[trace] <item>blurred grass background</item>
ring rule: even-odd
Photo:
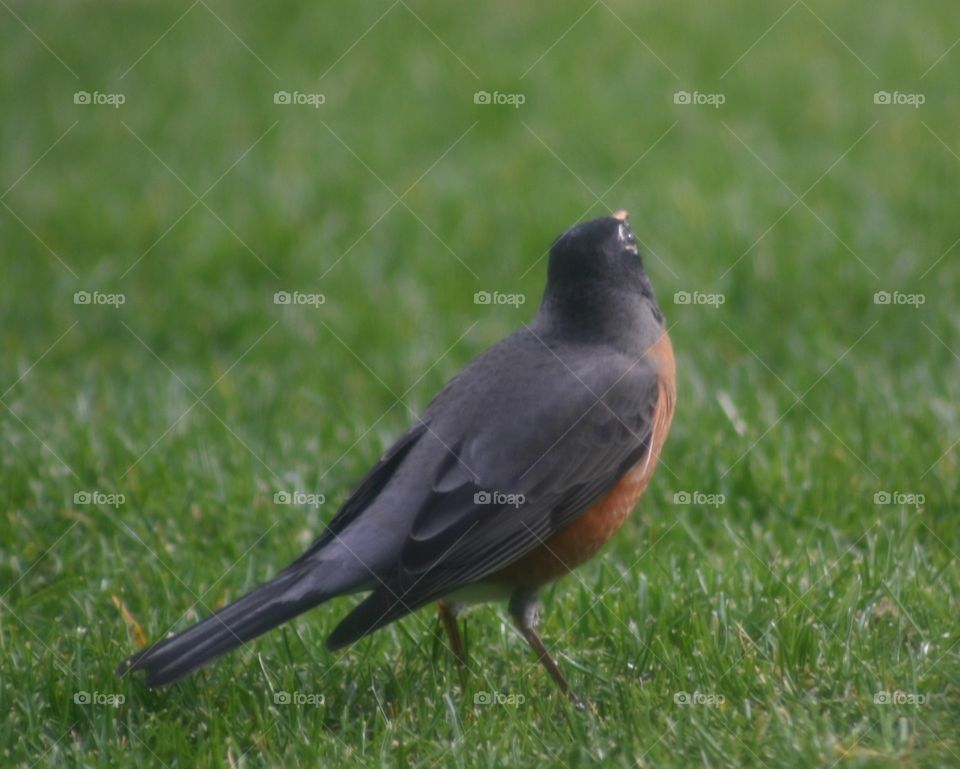
[[[560,2],[545,8],[493,2],[469,8],[410,0],[371,4],[29,3],[7,1],[0,10],[0,347],[0,645],[0,763],[12,766],[288,766],[295,763],[408,766],[889,766],[960,766],[957,495],[958,407],[957,225],[959,9],[955,4],[689,3]],[[628,208],[677,348],[680,402],[661,470],[633,518],[601,558],[548,592],[544,636],[592,708],[576,713],[558,696],[498,607],[481,608],[467,619],[474,677],[463,695],[428,610],[334,658],[321,644],[350,601],[336,601],[168,692],[113,678],[112,667],[136,645],[135,621],[152,640],[266,579],[309,543],[364,471],[461,365],[536,312],[550,240],[574,221]],[[327,495],[321,508],[274,505],[274,493],[288,488]],[[321,307],[274,305],[277,290],[324,294]],[[474,304],[482,290],[524,294],[522,307]],[[121,307],[74,304],[76,291],[123,294]],[[877,91],[923,94],[922,107],[875,104]],[[323,707],[275,704],[278,691],[323,694]],[[523,106],[475,104],[476,91],[523,94]],[[74,504],[77,492],[123,493],[122,506]],[[675,104],[677,91],[723,95],[721,107]],[[323,106],[275,104],[277,91],[324,95]],[[121,107],[74,103],[78,91],[124,95]],[[78,691],[124,695],[119,708],[76,703]],[[674,303],[676,292],[722,294],[721,307]],[[875,304],[876,291],[923,296],[922,306]],[[675,704],[677,692],[723,695],[723,706]],[[676,493],[723,494],[723,505],[675,504]],[[476,692],[512,693],[522,705],[474,705]],[[877,492],[923,495],[923,504],[874,504]],[[922,695],[925,704],[875,702],[880,692]]]

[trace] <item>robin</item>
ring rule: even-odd
[[[191,627],[126,659],[117,673],[143,670],[150,687],[171,683],[259,635],[332,598],[358,592],[368,594],[336,627],[326,642],[330,651],[344,647],[429,603],[439,602],[440,617],[459,665],[467,664],[456,614],[469,603],[507,599],[511,617],[563,693],[576,697],[538,634],[538,590],[593,557],[623,523],[650,481],[670,426],[675,402],[675,367],[672,346],[625,211],[613,215],[572,226],[552,244],[543,301],[534,320],[481,354],[448,382],[423,413],[370,470],[312,546],[273,579]]]

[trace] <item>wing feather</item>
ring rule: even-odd
[[[533,370],[552,379],[530,382],[506,382],[490,389],[472,414],[460,414],[459,436],[450,431],[446,445],[462,461],[446,462],[444,474],[436,479],[432,493],[417,513],[393,573],[337,627],[327,643],[332,649],[345,645],[429,602],[505,568],[581,515],[649,452],[659,389],[656,370],[647,361],[611,354],[598,363],[595,353],[580,360],[573,356],[563,361],[541,358],[526,368],[504,367],[508,370]],[[497,410],[497,394],[515,392],[518,386],[533,384],[540,397],[520,411],[513,404]],[[431,408],[424,417],[441,436],[447,431],[442,417],[449,409]],[[470,435],[467,445],[455,440]]]

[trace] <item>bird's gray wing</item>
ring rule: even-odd
[[[358,484],[356,488],[327,525],[323,532],[306,551],[295,561],[294,565],[311,558],[329,544],[376,499],[393,477],[397,469],[418,441],[426,431],[427,427],[423,421],[419,421],[409,429],[387,450],[376,464]]]
[[[422,444],[436,443],[433,490],[418,508],[393,572],[336,628],[327,645],[340,647],[435,599],[502,569],[566,526],[609,490],[649,449],[658,393],[657,373],[645,359],[633,360],[616,353],[541,351],[514,344],[524,365],[514,367],[509,360],[493,361],[500,379],[484,382],[484,372],[465,370],[460,393],[455,380],[424,417],[432,427],[421,439]]]

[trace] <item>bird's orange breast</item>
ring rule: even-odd
[[[612,489],[573,522],[554,534],[539,546],[491,577],[493,581],[523,588],[536,588],[562,576],[594,556],[621,526],[635,506],[651,479],[672,421],[676,396],[674,356],[669,336],[665,332],[648,352],[647,357],[659,369],[657,402],[654,411],[650,449],[644,457],[622,477]]]

